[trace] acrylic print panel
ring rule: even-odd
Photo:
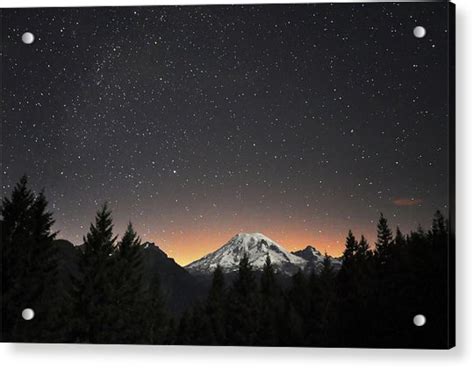
[[[55,343],[227,345],[321,347],[448,348],[454,346],[454,193],[453,136],[454,8],[448,2],[275,5],[18,9],[2,9],[2,299],[2,341]]]

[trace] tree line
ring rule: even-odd
[[[255,272],[246,255],[241,259],[237,274],[233,277],[226,276],[219,266],[215,269],[207,295],[196,302],[177,318],[168,310],[159,279],[143,275],[143,244],[130,223],[121,239],[114,235],[111,213],[106,204],[99,210],[84,239],[74,272],[64,272],[54,241],[57,235],[52,229],[54,222],[52,213],[48,212],[44,193],[35,194],[28,186],[27,178],[23,177],[12,191],[11,197],[3,197],[1,206],[2,296],[2,341],[103,343],[295,346],[412,347],[444,347],[448,334],[448,222],[437,210],[430,230],[420,228],[405,235],[397,228],[394,235],[385,217],[381,214],[377,227],[377,242],[371,248],[363,235],[357,240],[352,231],[348,232],[340,270],[334,270],[326,254],[321,271],[308,274],[300,271],[292,277],[289,284],[278,275],[268,257],[262,272]],[[422,327],[413,326],[412,319],[415,314],[425,314],[428,323]],[[32,308],[38,317],[28,321],[22,320],[21,311],[26,307]]]
[[[326,253],[321,272],[307,275],[301,271],[292,276],[290,287],[286,287],[279,281],[269,258],[260,274],[254,273],[246,255],[242,258],[236,279],[228,285],[220,267],[215,270],[210,291],[206,300],[196,304],[180,321],[175,344],[285,346],[414,347],[434,348],[446,347],[448,335],[447,255],[448,237],[448,224],[442,214],[436,211],[430,231],[424,231],[421,227],[407,235],[403,235],[398,227],[393,235],[386,218],[381,214],[377,228],[377,240],[372,250],[364,236],[357,240],[352,232],[348,231],[341,269],[336,272]],[[413,317],[417,314],[424,314],[428,322],[424,327],[418,327],[413,324]]]
[[[47,342],[163,344],[169,321],[165,313],[165,307],[158,278],[144,278],[141,241],[130,223],[120,240],[114,235],[111,213],[106,204],[100,209],[83,240],[83,244],[80,248],[77,264],[67,266],[76,268],[75,272],[61,274],[60,265],[61,260],[54,243],[57,233],[51,231],[54,221],[51,213],[47,211],[47,202],[43,192],[36,195],[28,188],[27,178],[23,177],[15,187],[10,198],[3,198],[1,207],[2,223],[1,245],[2,255],[2,341]],[[32,308],[37,316],[28,322],[22,319],[21,312],[25,307]]]

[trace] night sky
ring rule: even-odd
[[[107,200],[113,211],[116,232],[121,234],[130,220],[143,240],[154,242],[182,265],[218,248],[238,232],[261,232],[293,251],[310,244],[333,255],[340,255],[349,228],[373,241],[379,213],[384,212],[392,227],[399,225],[404,232],[429,224],[436,208],[446,213],[448,204],[447,37],[446,3],[333,5],[95,8],[3,10],[2,185],[6,196],[22,174],[27,174],[34,189],[44,188],[61,237],[80,245],[98,207]],[[24,31],[35,33],[35,42],[28,46],[20,41]],[[426,38],[418,39],[412,35],[416,24],[427,28]]]

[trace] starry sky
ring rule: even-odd
[[[239,6],[91,8],[3,10],[2,189],[6,196],[22,174],[27,174],[34,189],[44,188],[61,237],[80,245],[98,207],[105,201],[112,206],[116,233],[121,234],[130,220],[143,240],[155,242],[182,266],[218,248],[238,232],[262,232],[291,251],[310,244],[333,255],[340,255],[349,228],[373,242],[379,213],[383,211],[393,228],[398,224],[405,233],[420,224],[428,227],[435,209],[447,212],[448,201],[447,38],[446,3],[369,4],[338,4]],[[427,28],[426,38],[414,38],[412,29],[419,24]],[[21,36],[26,30],[36,35],[34,44],[22,44]]]

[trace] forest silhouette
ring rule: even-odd
[[[445,348],[452,346],[453,328],[450,324],[449,263],[449,223],[439,211],[435,213],[430,230],[419,228],[405,235],[397,227],[393,233],[385,217],[381,214],[377,227],[377,240],[372,248],[362,235],[358,240],[352,232],[348,232],[340,270],[334,270],[327,254],[321,272],[307,274],[300,270],[290,280],[282,281],[268,257],[263,272],[255,272],[246,255],[241,259],[237,274],[229,278],[218,266],[204,295],[186,306],[183,313],[176,313],[168,302],[159,278],[144,271],[144,245],[130,223],[121,238],[114,234],[112,215],[106,203],[99,209],[81,246],[74,247],[75,257],[67,258],[58,249],[57,233],[52,230],[54,220],[43,191],[38,194],[29,189],[27,178],[23,177],[15,186],[10,197],[3,197],[1,207],[1,240],[2,270],[1,311],[2,315],[1,340],[6,342],[213,345],[332,347]],[[426,315],[427,323],[422,327],[415,326],[411,320],[416,313]],[[35,318],[25,322],[20,312],[27,307],[35,311]]]

